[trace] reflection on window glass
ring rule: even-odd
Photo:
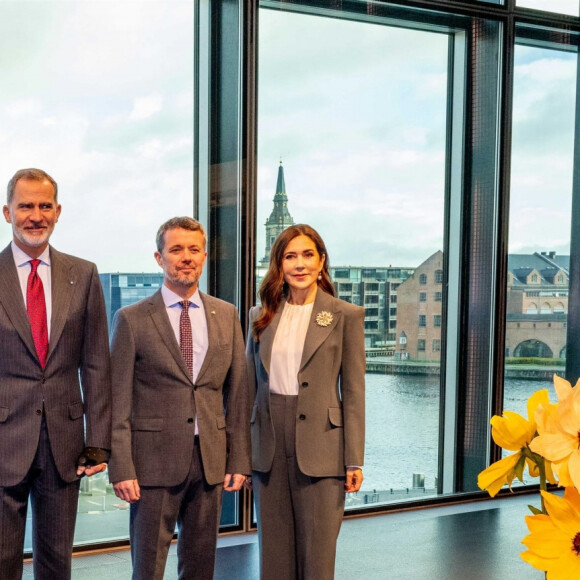
[[[516,0],[516,7],[523,7],[563,14],[578,16],[579,14],[579,4],[578,0]]]
[[[443,244],[446,98],[448,42],[446,35],[399,29],[382,25],[261,9],[260,20],[258,143],[258,228],[258,285],[266,270],[271,244],[281,230],[293,223],[309,223],[321,233],[328,249],[332,276],[338,298],[365,307],[365,337],[367,360],[367,433],[363,489],[347,498],[347,507],[358,508],[373,504],[404,500],[435,493],[438,455],[441,336],[441,285],[443,278]]]
[[[57,249],[97,262],[111,315],[116,309],[154,293],[163,281],[153,257],[156,230],[162,221],[175,215],[192,214],[193,139],[192,124],[193,98],[193,4],[189,1],[118,1],[114,2],[24,1],[0,4],[0,52],[6,56],[1,65],[0,117],[2,150],[0,181],[4,187],[17,168],[40,167],[57,179],[62,213],[51,241]],[[99,542],[128,537],[128,505],[115,497],[105,474],[82,480],[75,543]],[[11,228],[6,224],[0,231],[0,244],[4,247],[11,239]],[[27,537],[25,548],[30,551],[32,541]]]
[[[574,114],[575,110],[576,55],[545,49],[516,46],[515,58],[510,226],[507,284],[504,408],[527,416],[526,401],[537,389],[548,388],[553,401],[552,375],[557,373],[563,376],[566,356],[566,324],[568,308],[568,286],[571,218]]]

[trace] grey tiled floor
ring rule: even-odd
[[[528,503],[537,503],[535,495],[477,502],[464,505],[433,508],[346,520],[342,528],[338,544],[336,580],[385,580],[542,580],[543,574],[524,563],[518,555],[523,549],[521,540],[527,532],[524,519]],[[219,541],[215,580],[258,580],[258,548],[255,534],[235,537],[222,537]],[[73,580],[129,580],[131,572],[130,558],[128,550],[121,550],[73,557]],[[168,559],[165,580],[177,579],[175,549],[173,545]],[[31,565],[26,563],[24,578],[32,578]]]

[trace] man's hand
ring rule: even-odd
[[[83,476],[87,476],[89,477],[97,473],[104,472],[107,467],[107,463],[100,463],[102,464],[92,465],[87,467],[80,465],[77,466],[77,475],[81,477]]]
[[[226,474],[224,480],[224,491],[235,492],[240,490],[246,478],[246,476],[242,474]]]
[[[83,451],[77,460],[77,472],[78,477],[89,476],[102,472],[106,470],[106,464],[109,460],[110,452],[109,450],[95,447],[85,447]]]
[[[119,482],[113,484],[114,491],[116,496],[121,499],[129,503],[134,503],[140,499],[140,489],[137,478],[132,480],[127,480]]]
[[[346,472],[345,491],[348,493],[355,492],[359,491],[363,481],[363,476],[362,469],[358,468],[348,468]]]

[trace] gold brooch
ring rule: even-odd
[[[330,325],[333,321],[333,317],[331,313],[326,311],[321,311],[316,315],[316,319],[315,319],[317,324],[322,327],[326,327]]]

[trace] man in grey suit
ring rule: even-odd
[[[211,580],[214,569],[222,490],[238,491],[250,469],[249,421],[251,408],[240,322],[235,306],[199,292],[198,283],[207,255],[205,233],[200,223],[188,217],[170,219],[158,229],[155,257],[164,274],[164,286],[151,297],[117,311],[113,322],[111,349],[113,392],[113,427],[110,475],[117,496],[131,504],[130,533],[134,580],[163,579],[168,550],[177,523],[179,536],[177,549],[179,578]]]
[[[21,578],[26,515],[29,496],[32,505],[34,574],[36,579],[67,580],[71,573],[71,557],[78,499],[79,475],[92,475],[105,469],[110,447],[110,373],[106,313],[100,281],[94,264],[57,251],[49,245],[49,239],[61,212],[57,199],[57,184],[46,172],[36,169],[25,169],[17,172],[8,184],[7,204],[3,208],[4,218],[12,225],[13,241],[0,255],[0,424],[0,579],[7,580]]]

